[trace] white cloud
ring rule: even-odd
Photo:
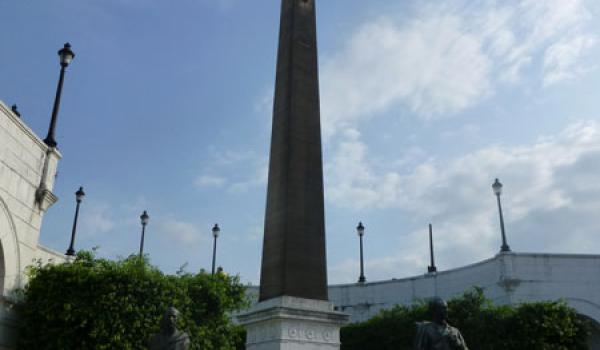
[[[259,241],[263,239],[264,229],[262,225],[256,225],[250,228],[250,232],[246,235],[246,238],[251,241]]]
[[[246,191],[252,188],[260,186],[264,186],[267,182],[268,176],[268,159],[265,157],[261,158],[254,159],[252,163],[247,166],[251,168],[251,172],[245,174],[241,180],[235,181],[227,188],[230,193],[241,193]]]
[[[523,68],[535,61],[537,55],[541,54],[545,48],[559,41],[569,42],[580,36],[589,17],[585,2],[581,0],[555,0],[543,1],[523,0],[514,5],[504,5],[500,7],[495,7],[490,9],[486,18],[498,18],[495,28],[487,32],[485,38],[491,41],[494,48],[491,53],[498,62],[499,74],[500,79],[509,82],[515,82],[521,79]],[[493,17],[497,13],[501,13],[498,17]],[[481,26],[486,26],[484,21]]]
[[[379,172],[377,164],[369,161],[368,149],[357,137],[340,146],[333,160],[336,167],[331,176],[327,199],[337,206],[358,209],[368,207],[395,208],[408,217],[410,222],[425,226],[427,222],[433,222],[439,259],[445,268],[458,266],[488,257],[499,249],[500,243],[496,203],[491,190],[492,179],[499,177],[506,187],[502,197],[509,242],[514,251],[589,252],[600,244],[600,238],[597,234],[597,213],[600,209],[600,184],[596,179],[600,169],[600,124],[596,122],[581,122],[570,126],[557,135],[541,138],[532,145],[516,147],[491,146],[448,161],[427,160],[408,172]],[[396,271],[395,276],[422,272],[426,264],[426,230],[413,231],[403,238],[394,259],[383,256],[367,263],[377,267],[377,271]],[[357,175],[350,165],[353,161],[363,164],[363,173]],[[341,273],[345,266],[343,262],[332,269]],[[376,277],[383,278],[391,275],[386,273]]]
[[[197,228],[194,224],[173,218],[168,218],[160,222],[159,227],[161,234],[169,238],[169,241],[182,245],[196,245],[203,241],[206,237],[201,230]]]
[[[446,140],[467,139],[476,139],[480,137],[481,128],[479,126],[472,124],[467,124],[460,127],[449,130],[442,132],[441,137]]]
[[[79,218],[81,227],[78,231],[86,235],[94,235],[109,232],[115,227],[115,219],[113,218],[108,205],[103,203],[89,203],[81,209],[80,218]]]
[[[270,87],[265,89],[262,96],[255,104],[254,109],[257,113],[264,115],[268,115],[270,121],[271,114],[273,109],[274,93],[274,87]]]
[[[381,18],[360,28],[342,51],[325,60],[322,77],[323,127],[326,136],[334,133],[339,126],[381,112],[398,103],[405,103],[414,111],[426,117],[461,110],[489,91],[488,71],[490,66],[489,59],[482,53],[480,40],[473,35],[462,31],[462,19],[453,15],[440,15],[412,21],[404,26],[398,26],[388,18]]]
[[[210,187],[219,187],[223,186],[226,182],[226,180],[224,177],[209,175],[201,175],[195,180],[194,184],[197,188]]]
[[[233,151],[235,150],[218,151],[213,149],[211,152],[211,157],[212,159],[210,163],[214,166],[233,166],[256,158],[256,153],[249,151]]]
[[[359,27],[338,52],[329,55],[322,60],[322,98],[323,132],[328,137],[349,126],[395,107],[405,106],[424,119],[447,117],[474,105],[491,94],[502,84],[514,84],[526,78],[547,85],[566,79],[577,77],[585,69],[580,66],[582,57],[596,43],[595,34],[588,29],[591,17],[583,0],[551,0],[547,1],[527,0],[502,2],[484,1],[475,3],[457,0],[445,4],[423,5],[415,12],[397,19],[392,14],[378,18]],[[525,69],[537,64],[544,65],[541,76],[536,76]]]
[[[219,188],[224,188],[229,193],[243,193],[253,188],[265,185],[268,177],[268,158],[265,156],[260,156],[251,151],[246,151],[238,152],[230,150],[221,152],[212,149],[211,160],[211,168],[202,170],[204,173],[197,177],[194,182],[195,188],[204,188],[208,187]],[[227,176],[221,175],[214,175],[214,173],[227,174]]]
[[[561,81],[574,78],[584,73],[587,70],[578,66],[579,61],[584,52],[592,47],[595,43],[595,39],[587,35],[582,35],[572,39],[560,41],[547,48],[544,59],[544,69],[545,73],[544,80],[544,86],[548,86]]]
[[[325,187],[326,197],[333,202],[341,206],[349,206],[357,209],[374,206],[388,207],[395,200],[396,196],[395,189],[398,184],[399,176],[395,173],[389,172],[379,176],[375,174],[369,165],[367,145],[360,140],[360,133],[354,129],[345,129],[344,134],[344,140],[340,141],[333,156],[331,162],[325,163],[326,179],[329,183]],[[357,171],[357,163],[361,165]]]
[[[378,165],[369,161],[367,146],[356,135],[340,144],[332,158],[332,163],[327,167],[331,172],[330,199],[339,205],[388,207],[395,206],[422,211],[425,206],[429,216],[450,210],[456,204],[440,206],[450,201],[439,201],[439,194],[450,194],[452,185],[455,191],[453,196],[471,196],[468,192],[479,186],[487,186],[488,181],[498,175],[506,176],[522,186],[517,193],[522,193],[516,198],[521,198],[525,192],[535,197],[545,191],[546,196],[550,193],[545,190],[556,169],[574,162],[582,155],[600,147],[598,124],[591,122],[571,125],[558,136],[542,137],[534,145],[521,147],[508,147],[492,146],[449,161],[436,161],[430,160],[423,162],[407,173],[391,172],[377,173]],[[348,188],[365,193],[371,192],[372,196],[359,201],[349,200],[353,193],[342,189]],[[562,203],[561,196],[553,194],[554,203]],[[361,172],[353,171],[356,164],[364,164]],[[457,188],[457,184],[463,184],[467,181],[471,183]],[[525,200],[515,200],[515,205]],[[380,198],[390,198],[384,202]]]

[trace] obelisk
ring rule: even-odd
[[[316,29],[315,0],[283,0],[282,5],[274,103],[268,184],[260,288],[260,301],[284,295],[313,299],[327,300],[327,288],[322,159]]]
[[[328,302],[327,285],[322,156],[320,118],[315,0],[282,0],[269,170],[259,301],[248,313],[237,317],[247,330],[247,350],[321,350],[339,350],[339,327],[347,321],[348,315],[333,311],[333,305]]]

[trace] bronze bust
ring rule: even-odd
[[[414,347],[415,350],[469,350],[460,332],[457,328],[450,326],[447,322],[448,315],[446,302],[442,299],[437,297],[432,299],[429,305],[432,316],[432,322],[421,322],[417,323],[417,329]]]
[[[179,311],[173,307],[169,307],[165,312],[161,324],[161,328],[160,332],[153,335],[148,344],[148,350],[188,350],[190,346],[190,341],[188,333],[177,330],[177,318],[179,314]]]

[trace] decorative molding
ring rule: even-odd
[[[51,206],[58,201],[58,197],[55,195],[49,190],[44,187],[46,186],[39,186],[41,187],[36,190],[36,201],[42,211],[45,211]]]
[[[40,184],[35,194],[36,202],[42,211],[45,211],[59,199],[52,193],[51,189],[53,185],[56,174],[58,164],[57,163],[61,156],[56,150],[56,148],[48,148],[44,160],[41,175]]]
[[[339,328],[348,321],[348,315],[340,312],[333,311],[333,305],[326,301],[283,296],[265,301],[257,304],[246,314],[238,315],[238,320],[247,328],[247,350],[255,350],[270,349],[274,346],[282,350],[292,350],[304,345],[310,344],[311,349],[337,350],[340,346]]]

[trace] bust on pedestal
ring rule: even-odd
[[[161,328],[160,332],[153,335],[148,343],[148,350],[188,350],[190,345],[190,340],[188,334],[177,329],[177,318],[179,314],[179,311],[173,307],[169,307],[166,311],[161,322]]]

